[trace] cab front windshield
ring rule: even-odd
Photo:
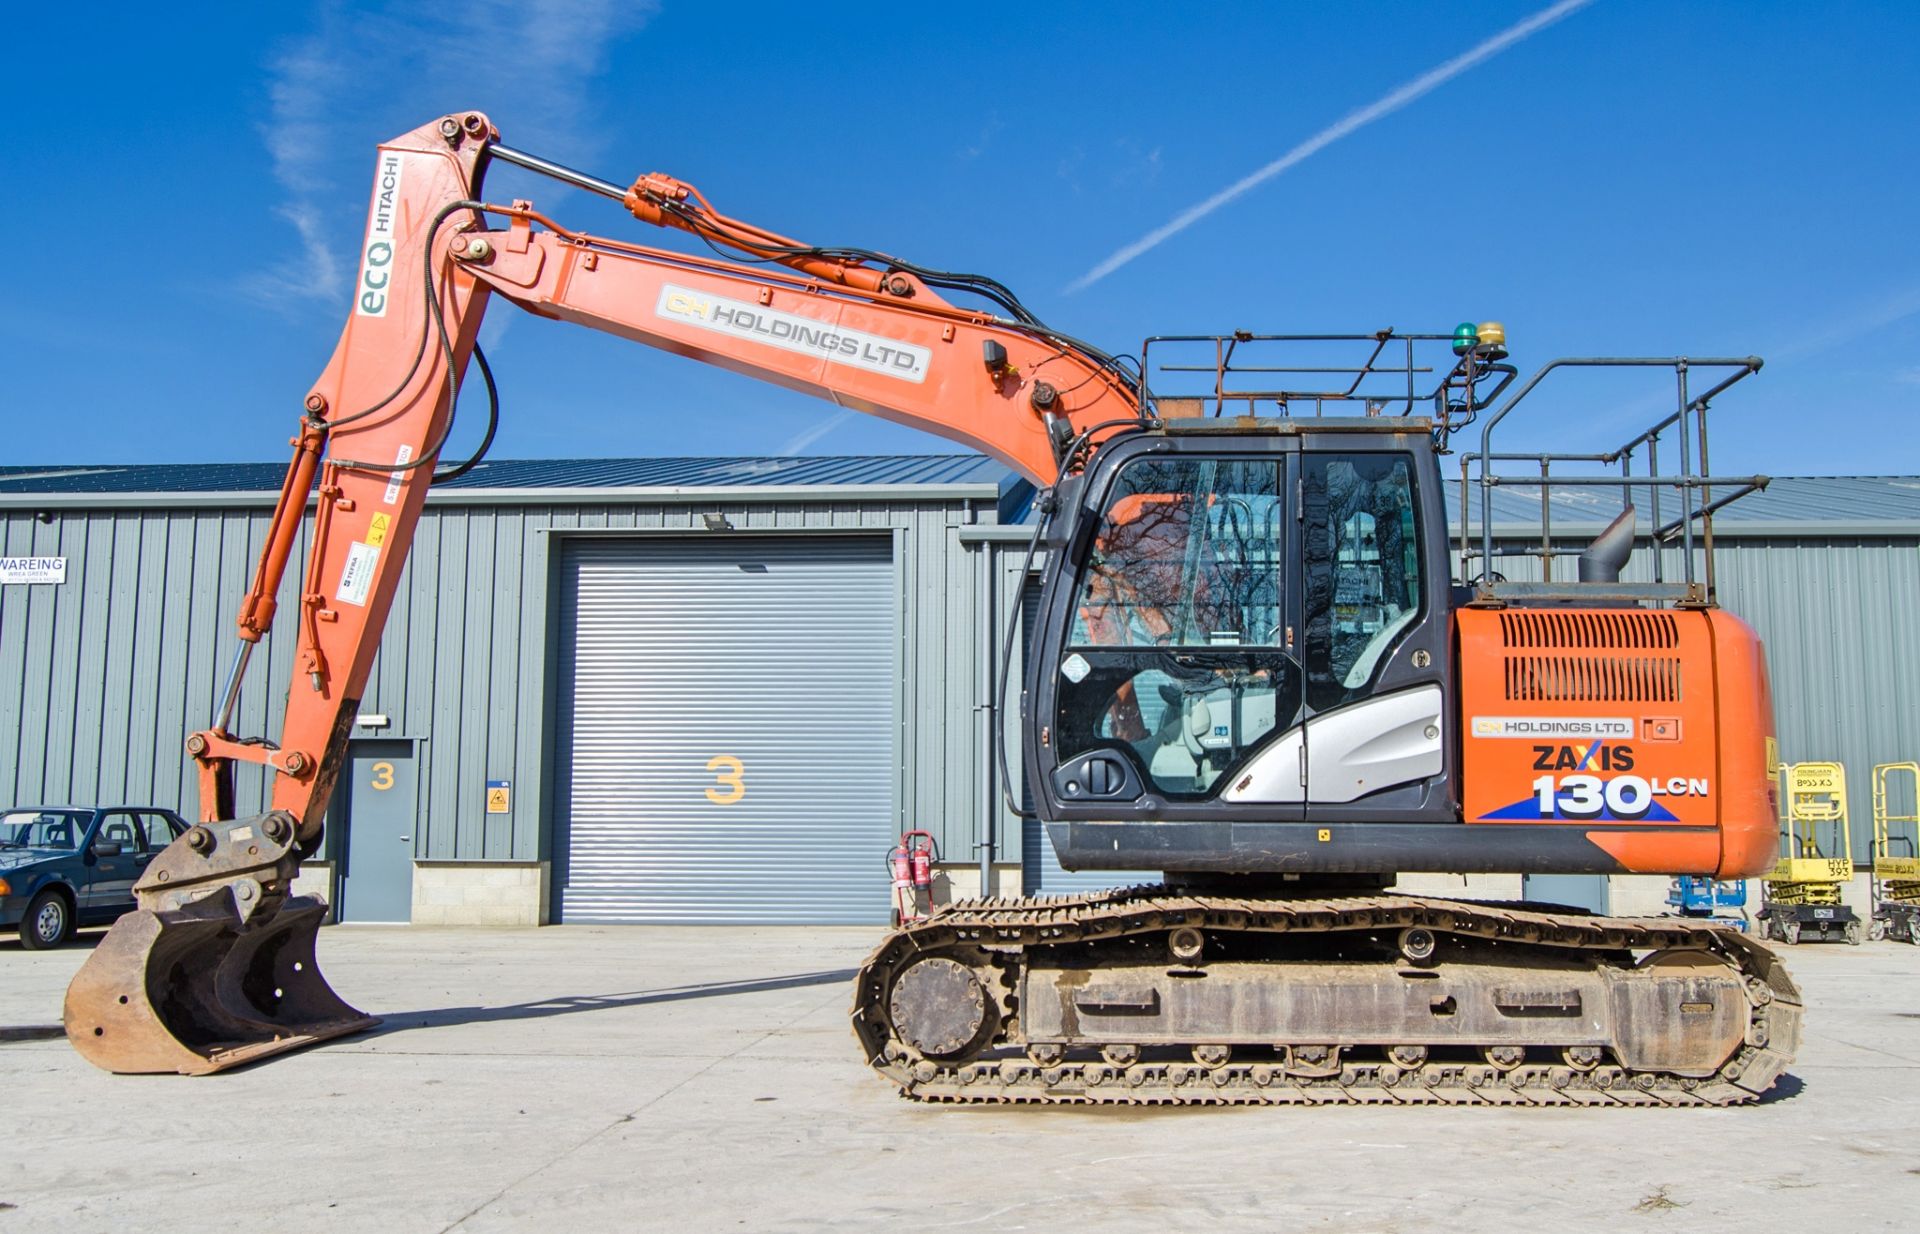
[[[88,816],[80,811],[31,810],[8,812],[0,816],[0,848],[33,848],[75,850],[83,840]]]
[[[1283,552],[1286,524],[1280,459],[1144,458],[1126,464],[1117,477],[1079,587],[1074,621],[1062,665],[1056,744],[1063,759],[1100,747],[1126,749],[1157,791],[1174,799],[1204,796],[1224,772],[1277,729],[1291,726],[1300,703],[1300,679],[1288,648]]]

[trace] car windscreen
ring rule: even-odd
[[[0,816],[0,847],[19,847],[75,850],[83,840],[89,815],[83,811],[43,810],[9,811]]]

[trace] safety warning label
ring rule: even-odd
[[[335,597],[341,602],[361,607],[365,606],[380,551],[378,547],[361,542],[353,542],[349,547],[347,558]]]

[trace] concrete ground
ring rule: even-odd
[[[1920,948],[1890,943],[1795,948],[1789,958],[1809,1001],[1802,1056],[1772,1101],[1754,1108],[1704,1111],[1324,1108],[1098,1111],[919,1107],[898,1098],[859,1063],[846,1021],[850,972],[876,937],[873,929],[561,928],[514,930],[334,927],[321,935],[322,961],[343,996],[387,1018],[382,1030],[235,1073],[200,1079],[107,1076],[34,1027],[57,1023],[62,990],[90,946],[37,954],[0,941],[0,1112],[12,1132],[0,1161],[0,1233],[173,1228],[478,1232],[510,1229],[726,1231],[909,1230],[1293,1231],[1785,1229],[1863,1230],[1912,1226],[1920,1181]]]

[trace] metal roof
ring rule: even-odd
[[[865,487],[907,485],[982,485],[998,489],[1011,474],[1005,466],[978,454],[783,457],[779,456],[542,460],[489,460],[460,478],[434,487],[449,490],[537,490],[601,488]],[[0,467],[0,494],[82,494],[278,492],[285,474],[286,463],[191,463]]]
[[[475,500],[524,496],[548,499],[567,492],[579,496],[611,490],[647,490],[651,495],[690,491],[803,489],[888,490],[917,486],[943,490],[973,489],[972,495],[1013,494],[1018,482],[1005,466],[978,454],[777,457],[773,456],[531,460],[491,460],[459,479],[435,487],[436,499]],[[1920,476],[1775,477],[1766,490],[1735,502],[1715,514],[1716,532],[1735,535],[1806,534],[1920,535]],[[185,497],[277,493],[286,468],[281,462],[0,466],[0,504],[21,506],[41,496],[65,505],[88,504],[91,497],[116,505]],[[1554,530],[1575,533],[1603,526],[1621,506],[1618,489],[1564,488],[1553,491]],[[1538,488],[1496,487],[1493,508],[1495,529],[1504,534],[1538,529]],[[1669,489],[1661,494],[1661,520],[1672,520],[1680,509]],[[1458,480],[1448,480],[1448,520],[1459,517]],[[1645,490],[1635,490],[1643,532],[1652,523]],[[1475,483],[1473,497],[1477,525],[1479,490]]]
[[[1920,534],[1920,476],[1787,476],[1773,478],[1765,489],[1738,499],[1714,514],[1716,534]],[[1554,532],[1598,529],[1618,513],[1622,504],[1620,489],[1588,487],[1554,489],[1551,500]],[[1540,503],[1538,487],[1495,487],[1493,494],[1493,522],[1496,530],[1539,529]],[[1668,488],[1660,493],[1660,521],[1669,523],[1681,513],[1676,493]],[[1641,532],[1648,530],[1652,521],[1646,489],[1635,489],[1634,496]],[[1448,520],[1457,524],[1459,513],[1459,481],[1448,481]],[[1480,491],[1477,481],[1470,484],[1474,524],[1478,528]],[[1732,491],[1732,487],[1714,490],[1716,498]]]

